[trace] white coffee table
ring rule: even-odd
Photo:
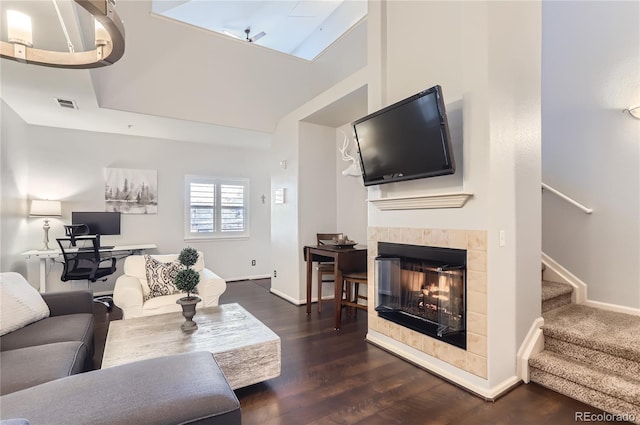
[[[179,327],[185,320],[180,313],[172,313],[115,321],[110,322],[101,368],[106,368],[145,359],[180,353],[198,351],[208,351],[212,353],[233,389],[240,388],[279,376],[281,369],[281,339],[270,329],[238,304],[232,303],[198,310],[194,319],[199,328],[191,333],[184,333]]]

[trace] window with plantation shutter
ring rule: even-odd
[[[185,239],[199,239],[229,237],[248,237],[248,180],[212,177],[192,176],[186,176],[185,229]]]

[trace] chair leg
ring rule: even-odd
[[[317,274],[317,299],[318,297],[317,305],[317,309],[318,313],[321,313],[322,309],[322,291],[323,281],[322,277],[323,273],[319,272]]]
[[[358,295],[360,283],[354,282],[354,296],[353,301],[354,303],[358,303]],[[354,307],[354,317],[358,318],[357,317],[357,312],[358,308]]]
[[[347,280],[344,281],[343,294],[343,300],[348,301],[350,301],[351,291],[351,282]],[[352,314],[352,307],[348,306],[347,307],[347,314],[350,318]]]

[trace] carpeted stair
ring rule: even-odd
[[[544,280],[542,282],[542,313],[570,304],[572,300],[572,295],[573,289],[571,285],[563,283]]]
[[[580,305],[570,304],[549,310],[543,314],[545,322],[543,329],[545,341],[545,349],[540,353],[533,355],[529,361],[531,381],[615,415],[619,415],[640,425],[640,317]]]

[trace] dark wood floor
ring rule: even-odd
[[[235,391],[242,405],[243,425],[360,424],[409,424],[532,425],[547,424],[552,425],[575,424],[575,412],[601,413],[598,410],[534,384],[521,385],[495,402],[487,402],[364,341],[366,330],[366,314],[360,313],[357,318],[346,317],[339,332],[332,330],[332,309],[329,301],[321,314],[306,315],[304,306],[295,306],[269,293],[269,279],[256,281],[231,282],[221,299],[221,303],[237,302],[277,333],[282,339],[282,372],[279,378]],[[96,350],[95,365],[99,367],[109,320],[121,319],[121,312],[116,308],[110,313],[96,304]]]

